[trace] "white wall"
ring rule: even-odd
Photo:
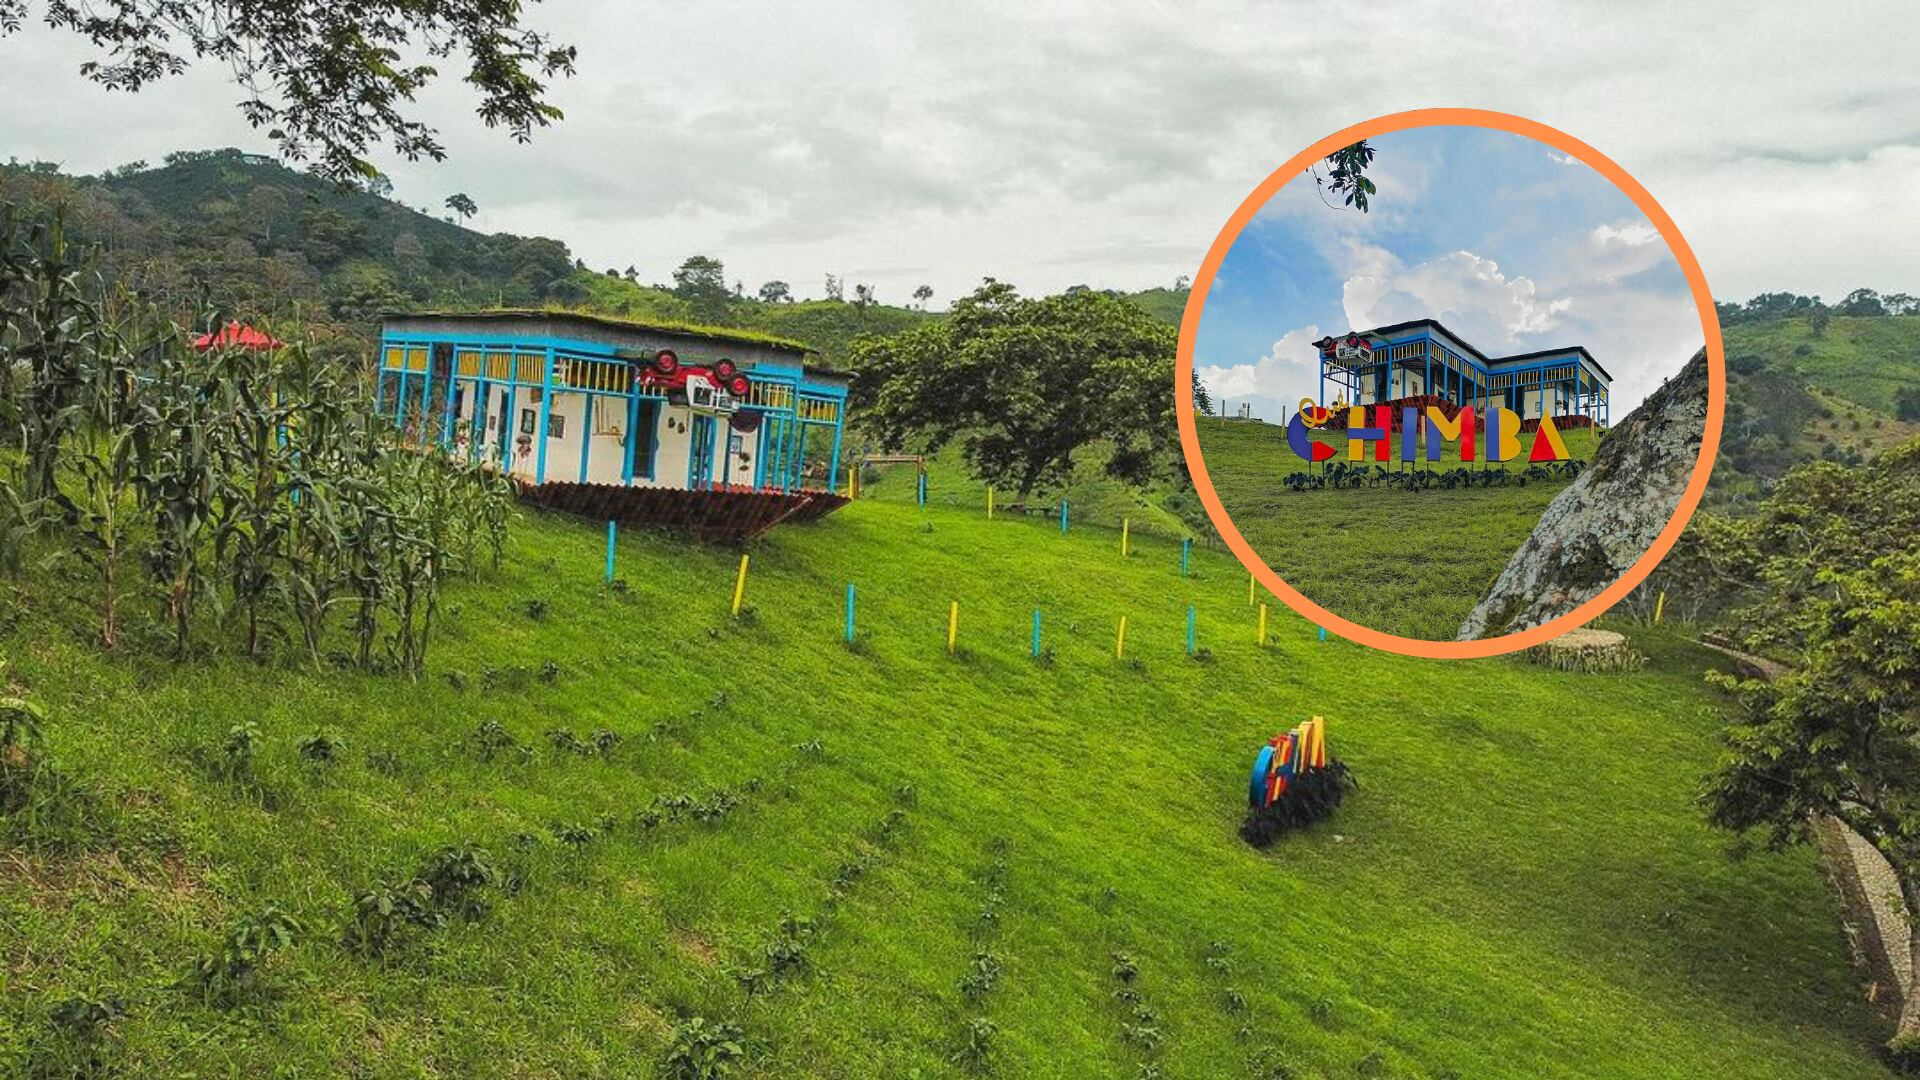
[[[586,424],[586,394],[561,391],[553,395],[547,444],[547,480],[570,483],[579,480],[582,439],[591,440],[587,483],[619,484],[624,470],[628,416],[625,398],[601,396],[594,399],[592,424]],[[656,403],[651,427],[646,426],[644,409],[638,439],[657,439],[651,480],[644,475],[644,443],[637,447],[634,486],[681,488],[686,486],[694,417],[691,409]],[[760,432],[735,433],[723,418],[715,418],[712,477],[743,486],[753,483]],[[471,429],[478,414],[476,381],[464,381],[456,422],[480,440],[482,454],[490,461],[500,461],[499,424],[508,391],[506,385],[490,385],[484,423],[478,431]],[[531,483],[537,475],[537,446],[531,434],[521,443],[522,415],[532,411],[537,431],[538,411],[534,387],[517,387],[505,435],[513,447],[508,466],[510,473]],[[735,437],[740,443],[729,459],[729,447]]]

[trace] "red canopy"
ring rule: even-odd
[[[193,347],[199,351],[235,347],[260,350],[271,350],[283,347],[284,343],[248,325],[243,325],[236,321],[231,321],[216,332],[201,335],[193,341]]]

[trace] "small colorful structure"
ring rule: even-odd
[[[1323,718],[1316,716],[1289,731],[1275,736],[1257,752],[1249,782],[1249,814],[1241,830],[1243,838],[1256,847],[1266,847],[1283,832],[1325,819],[1339,806],[1347,789],[1355,784],[1348,769],[1329,755]]]

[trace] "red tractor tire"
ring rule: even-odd
[[[728,358],[722,357],[714,363],[713,370],[721,383],[725,383],[739,370],[735,362]]]
[[[653,357],[652,366],[655,373],[664,377],[671,377],[679,370],[680,364],[677,355],[671,350],[662,349]]]
[[[743,374],[735,373],[728,379],[726,384],[728,391],[734,398],[743,400],[747,397],[750,390],[750,380]]]

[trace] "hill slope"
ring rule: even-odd
[[[812,527],[779,530],[753,550],[744,622],[726,618],[735,554],[634,535],[618,551],[624,591],[603,587],[598,528],[536,515],[519,526],[503,571],[453,590],[423,684],[212,659],[192,666],[101,657],[83,634],[85,596],[64,584],[8,584],[0,640],[10,686],[45,703],[52,760],[98,793],[111,824],[92,850],[0,855],[0,1053],[8,1072],[49,1032],[49,1007],[74,992],[128,999],[115,1056],[133,1075],[648,1076],[680,1012],[741,1024],[756,1076],[947,1076],[976,1016],[1001,1076],[1133,1076],[1150,1060],[1172,1078],[1235,1075],[1283,1059],[1308,1076],[1880,1077],[1862,1046],[1874,1037],[1808,853],[1727,861],[1692,800],[1721,722],[1690,646],[1647,635],[1653,667],[1631,678],[1558,673],[1507,661],[1420,663],[1311,637],[1311,628],[1276,613],[1273,647],[1257,652],[1243,570],[1206,551],[1182,579],[1173,543],[1146,538],[1123,564],[1112,532],[864,500]],[[483,843],[513,876],[482,920],[419,933],[383,962],[358,959],[336,944],[348,895],[461,839]],[[1363,784],[1334,823],[1257,854],[1235,837],[1251,750],[1268,735],[1316,712]],[[176,986],[185,965],[239,915],[273,901],[305,918],[314,933],[270,961],[251,1005],[220,1011]],[[258,722],[257,792],[217,778],[201,763],[242,722]],[[733,974],[764,965],[785,913],[803,955],[796,972],[749,998]],[[998,960],[998,981],[976,1002],[959,991],[978,948]],[[491,721],[531,751],[481,760],[475,731]],[[621,735],[605,754],[553,748],[544,732]],[[333,765],[301,760],[296,743],[321,730],[344,747]],[[1127,954],[1144,1018],[1116,999],[1115,952]],[[839,644],[847,582],[857,583],[860,648]],[[1025,657],[1034,607],[1044,608],[1049,664]],[[1182,655],[1186,603],[1194,603],[1207,663]],[[944,652],[949,599],[960,602],[959,659]],[[1115,620],[1128,615],[1128,664],[1113,660]],[[711,821],[673,812],[687,793]]]
[[[1288,490],[1283,478],[1308,468],[1287,446],[1285,427],[1270,424],[1202,420],[1196,427],[1206,466],[1222,505],[1250,546],[1290,585],[1330,611],[1368,627],[1403,636],[1450,641],[1473,606],[1535,526],[1550,501],[1566,485],[1564,479],[1517,482],[1525,461],[1508,463],[1515,484],[1455,490],[1402,491],[1384,486],[1335,490]],[[1565,433],[1569,454],[1583,461],[1592,458],[1595,435],[1590,428]],[[1458,447],[1446,447],[1436,470],[1459,468]],[[1343,435],[1321,436],[1344,451]],[[1342,451],[1331,461],[1346,461]]]
[[[1709,496],[1714,503],[1723,506],[1749,503],[1795,464],[1820,458],[1854,462],[1920,433],[1920,416],[1898,418],[1896,399],[1903,389],[1920,388],[1920,318],[1909,316],[1849,317],[1800,316],[1729,324],[1724,330],[1729,383],[1725,430]]]

